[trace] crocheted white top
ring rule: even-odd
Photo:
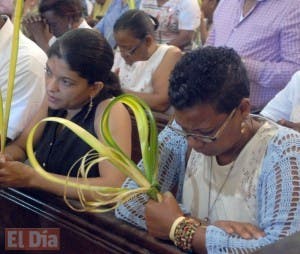
[[[251,213],[255,218],[253,223],[255,224],[265,232],[265,237],[249,240],[243,239],[235,235],[230,235],[221,229],[214,226],[208,226],[206,232],[206,246],[208,253],[214,254],[229,253],[249,253],[261,247],[300,230],[300,134],[290,129],[273,124],[269,122],[276,129],[269,139],[266,146],[263,158],[261,163],[254,163],[261,168],[254,169],[254,175],[249,174],[249,179],[253,178],[253,182],[244,177],[245,184],[240,183],[236,185],[248,190],[249,197],[246,192],[244,198],[249,199],[249,203],[244,202],[243,205],[253,206]],[[159,182],[161,185],[161,191],[172,190],[178,182],[178,187],[177,200],[181,201],[182,188],[185,164],[186,141],[167,127],[160,134],[159,139],[161,143],[160,148],[161,156]],[[146,228],[144,217],[144,205],[147,201],[146,195],[140,195],[135,199],[130,201],[116,209],[116,216],[142,228]],[[258,131],[255,136],[260,135],[260,139],[266,136],[270,136],[270,131],[265,131],[264,128],[269,125],[263,125],[263,129]],[[128,178],[124,185],[130,188],[135,188],[136,184]],[[235,216],[229,215],[230,219],[235,220]],[[222,215],[215,218],[218,219],[223,219]],[[223,199],[222,192],[219,197]],[[240,159],[241,153],[236,160]],[[236,220],[241,219],[237,217]]]

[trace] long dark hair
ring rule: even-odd
[[[56,56],[64,60],[69,66],[71,70],[76,72],[81,77],[87,80],[89,85],[93,85],[97,81],[101,81],[104,83],[104,87],[99,94],[102,99],[109,98],[122,94],[118,78],[115,74],[111,72],[112,64],[113,66],[114,57],[112,49],[104,37],[96,30],[84,28],[79,28],[67,32],[57,39],[48,51],[48,57]]]

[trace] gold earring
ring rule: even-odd
[[[90,100],[89,104],[88,109],[84,117],[84,120],[86,120],[91,111],[93,107],[93,98],[94,97],[90,96]]]
[[[240,129],[241,134],[244,134],[246,130],[247,127],[245,122],[244,120],[241,124],[241,131]]]

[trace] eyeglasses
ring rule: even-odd
[[[172,125],[173,120],[169,122],[168,125],[169,128],[178,134],[183,136],[186,138],[192,137],[193,139],[204,142],[205,143],[211,143],[217,140],[217,139],[222,133],[234,115],[236,111],[236,109],[235,107],[217,131],[214,136],[207,136],[196,133],[190,132],[186,132],[182,130],[178,129]]]
[[[122,52],[123,52],[124,55],[128,56],[132,56],[141,45],[143,44],[144,40],[143,38],[138,44],[131,49],[127,50],[129,49],[124,49],[119,46],[117,49],[117,51]]]

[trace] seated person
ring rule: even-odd
[[[94,27],[98,21],[99,22],[106,13],[112,1],[113,0],[95,0],[91,13],[91,14],[88,18],[88,24],[92,27]]]
[[[113,0],[110,5],[103,18],[95,25],[95,29],[97,29],[107,40],[113,49],[114,48],[116,47],[116,44],[113,33],[113,27],[117,19],[124,13],[130,9],[129,2],[130,1],[124,0]],[[134,6],[138,7],[140,3],[140,0],[133,0]]]
[[[0,0],[0,14],[2,15],[6,15],[11,19],[13,15],[14,9],[14,0]]]
[[[201,16],[200,33],[202,45],[204,45],[208,36],[209,31],[213,22],[213,14],[219,2],[219,0],[203,0],[200,6],[201,6],[201,11],[202,15]]]
[[[59,195],[63,195],[64,186],[50,182],[42,177],[31,167],[22,163],[26,158],[26,142],[29,132],[35,124],[45,117],[54,116],[65,118],[81,126],[103,142],[99,128],[99,124],[104,110],[111,99],[121,93],[120,87],[116,76],[110,71],[113,64],[113,51],[105,39],[97,31],[82,28],[69,31],[59,38],[49,49],[45,75],[47,92],[42,105],[35,117],[25,129],[19,138],[6,147],[6,161],[0,163],[0,186],[38,188]],[[73,164],[90,150],[90,146],[83,141],[67,128],[63,128],[57,122],[47,122],[39,128],[35,134],[34,144],[37,159],[45,170],[63,179]],[[120,103],[115,105],[112,109],[109,121],[109,126],[113,137],[124,153],[130,156],[131,152],[131,123],[130,116],[124,105]],[[95,185],[104,186],[120,187],[126,177],[107,161],[102,161],[90,173],[88,183]],[[68,197],[77,198],[77,191],[71,187],[68,191]],[[70,180],[76,181],[77,172],[73,169]],[[79,182],[87,182],[82,178]]]
[[[169,108],[168,89],[168,81],[170,73],[181,56],[181,51],[176,47],[164,44],[158,44],[155,40],[153,35],[157,25],[156,20],[144,12],[139,10],[129,10],[122,15],[117,21],[114,26],[114,33],[118,48],[115,57],[115,61],[113,69],[119,76],[122,89],[124,92],[133,94],[143,99],[150,106],[152,110],[163,112]]]
[[[86,21],[82,16],[83,12],[81,0],[41,0],[39,4],[39,11],[40,15],[36,15],[30,16],[24,19],[23,24],[27,31],[31,34],[34,41],[46,52],[51,45],[53,44],[57,37],[59,37],[66,32],[72,29],[79,28],[91,28]]]
[[[261,112],[262,115],[271,119],[287,127],[292,128],[300,132],[300,70],[294,74],[289,82],[286,87],[282,90],[265,106]]]
[[[155,32],[155,40],[161,44],[165,44],[165,43],[179,47],[182,51],[187,51],[191,49],[195,35],[196,30],[200,27],[200,8],[197,0],[141,0],[140,9],[144,11],[157,19],[159,23],[159,27]]]
[[[14,140],[22,132],[26,125],[36,113],[42,102],[45,92],[45,85],[44,70],[46,65],[47,57],[45,53],[33,42],[24,36],[24,35],[20,30],[19,37],[19,45],[17,62],[15,75],[13,96],[11,105],[9,122],[8,125],[7,138],[10,140]],[[11,51],[13,37],[13,25],[8,16],[2,15],[0,9],[0,86],[4,104],[5,104],[6,100],[10,63]]]
[[[140,196],[117,209],[116,215],[130,222],[135,221],[142,227],[146,226],[150,234],[159,238],[170,239],[180,248],[198,253],[247,253],[300,230],[300,208],[299,193],[300,134],[259,116],[250,115],[249,82],[245,67],[234,49],[224,48],[204,47],[184,55],[171,74],[169,92],[171,104],[175,110],[175,125],[170,125],[160,135],[169,136],[169,141],[161,151],[160,158],[165,158],[165,152],[170,159],[166,164],[160,163],[160,170],[185,172],[175,167],[184,166],[181,162],[184,155],[179,156],[179,149],[174,147],[173,137],[180,135],[185,138],[192,149],[188,157],[183,184],[179,182],[178,189],[182,188],[182,204],[187,213],[183,213],[173,196],[169,192],[164,195],[161,203],[150,200],[144,208],[143,204],[148,200]],[[165,184],[172,188],[171,179],[160,173],[161,189],[165,190]],[[129,179],[124,185],[128,185]],[[172,151],[176,152],[171,156]]]

